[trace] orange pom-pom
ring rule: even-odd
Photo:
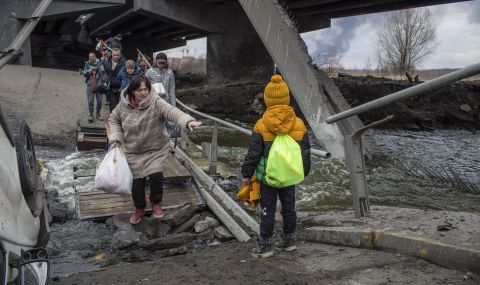
[[[273,75],[271,78],[271,82],[278,83],[282,82],[283,80],[282,76],[277,74]]]

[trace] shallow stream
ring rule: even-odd
[[[412,132],[401,130],[372,130],[371,134],[388,157],[384,162],[368,166],[368,182],[370,189],[371,204],[442,210],[480,212],[480,194],[466,193],[451,185],[433,182],[425,177],[413,175],[405,171],[402,165],[414,162],[432,169],[445,164],[474,184],[480,186],[480,135],[458,130],[444,130],[432,132]],[[114,229],[107,224],[82,221],[70,221],[65,224],[53,224],[49,249],[52,255],[52,276],[73,272],[83,271],[96,268],[107,263],[109,253],[103,250],[110,244]],[[93,187],[93,177],[96,165],[104,155],[104,151],[79,152],[72,150],[38,147],[36,150],[38,159],[46,166],[43,174],[48,190],[57,190],[61,201],[65,202],[73,214],[75,208],[74,201],[75,192],[90,191]],[[351,195],[348,174],[342,161],[338,159],[327,159],[312,157],[312,169],[310,174],[297,189],[297,208],[302,211],[316,211],[339,210],[351,208]],[[232,182],[224,185],[233,196],[236,174],[241,165],[249,143],[249,137],[223,127],[219,127],[219,159],[218,174]],[[189,136],[196,145],[211,140],[213,125],[210,121]],[[198,147],[190,145],[188,153],[204,169],[208,169],[208,160],[203,157]],[[310,135],[313,146],[319,148],[314,138]],[[78,178],[74,179],[74,167],[78,168],[76,174]]]

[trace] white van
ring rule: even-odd
[[[49,239],[48,209],[45,198],[45,191],[39,176],[39,166],[36,159],[31,133],[26,121],[13,119],[7,119],[0,107],[0,281],[0,285],[15,284],[45,284],[48,277],[48,268],[49,264],[48,255],[45,247]]]

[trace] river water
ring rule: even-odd
[[[371,134],[388,158],[380,164],[368,165],[368,180],[371,204],[428,209],[480,212],[480,194],[467,193],[452,185],[434,182],[422,175],[413,175],[405,170],[405,166],[415,162],[430,169],[446,164],[474,184],[480,185],[480,135],[458,130],[446,130],[431,132],[411,132],[400,130],[372,130]],[[90,221],[73,221],[62,224],[53,224],[51,238],[48,248],[51,256],[52,276],[94,269],[118,261],[110,246],[115,229],[108,223],[98,223]],[[66,203],[73,216],[75,208],[74,193],[93,190],[93,177],[97,163],[103,158],[104,151],[78,152],[74,150],[36,147],[37,156],[45,166],[42,174],[48,190],[57,190],[61,201]],[[342,210],[352,207],[349,177],[343,162],[337,158],[325,159],[312,156],[312,164],[311,173],[297,189],[297,206],[300,211],[313,211]],[[249,144],[249,137],[223,127],[219,127],[219,137],[218,170],[219,176],[226,178],[220,185],[233,197],[236,190],[235,183],[236,172],[240,168]],[[214,125],[206,120],[204,125],[189,136],[193,143],[188,146],[188,153],[197,164],[208,170],[208,160],[202,156],[198,146],[203,142],[210,142]],[[314,137],[310,135],[312,145],[319,148]]]
[[[372,204],[459,211],[471,211],[480,212],[480,194],[467,193],[458,187],[443,183],[434,182],[427,178],[406,172],[402,165],[416,163],[430,169],[434,169],[440,166],[447,166],[475,185],[480,185],[480,135],[461,130],[443,130],[432,132],[413,132],[401,130],[372,130],[371,134],[388,158],[380,164],[368,165],[368,181]],[[351,207],[351,196],[348,174],[342,161],[335,158],[325,159],[312,156],[312,169],[310,174],[298,188],[297,192],[298,208],[302,210],[326,210],[345,209]],[[45,163],[47,170],[45,174],[47,181],[47,187],[57,189],[62,200],[68,203],[70,209],[74,210],[74,192],[88,191],[93,188],[93,177],[95,166],[105,153],[101,151],[81,152],[43,148],[37,148],[37,157]],[[218,173],[224,177],[235,176],[243,161],[249,142],[249,137],[224,127],[219,127],[218,141],[219,145],[219,159]],[[208,121],[188,137],[196,144],[211,141],[213,129],[212,123]],[[199,149],[190,146],[189,154],[199,165],[208,168],[207,159],[202,157]],[[74,180],[73,166],[81,168],[76,172],[80,177]],[[310,135],[313,146],[319,147],[314,137]]]

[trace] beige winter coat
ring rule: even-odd
[[[136,109],[133,109],[124,91],[120,96],[121,100],[109,117],[109,138],[110,142],[119,142],[121,143],[134,178],[143,178],[153,173],[159,172],[163,172],[164,161],[169,156],[169,136],[165,126],[165,119],[174,122],[186,129],[188,123],[195,120],[194,118],[177,108],[170,105],[154,93],[153,87],[150,93],[139,105]]]

